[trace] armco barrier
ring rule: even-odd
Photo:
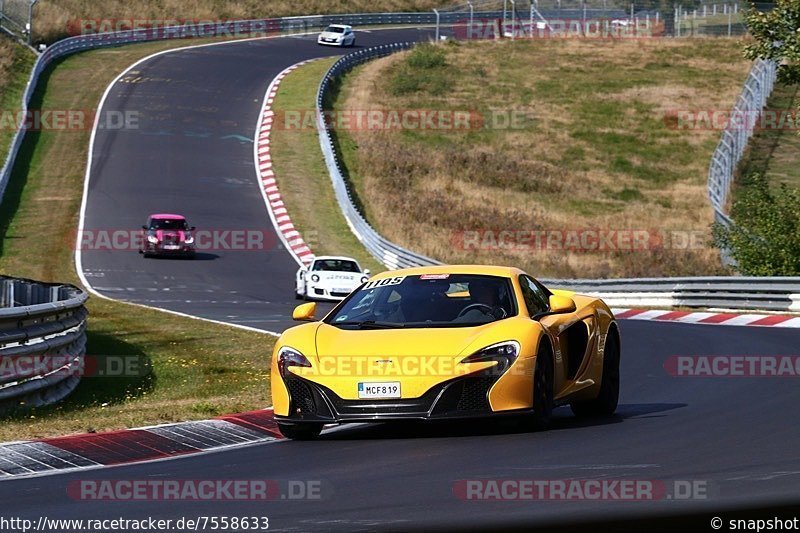
[[[415,253],[389,241],[377,233],[367,222],[354,203],[351,190],[343,174],[341,162],[323,114],[325,99],[333,81],[344,73],[358,65],[373,59],[411,48],[414,44],[406,42],[369,48],[342,57],[327,72],[320,85],[317,97],[317,126],[321,147],[332,182],[337,201],[350,228],[365,248],[381,263],[390,269],[439,264],[436,260]]]
[[[696,277],[692,278],[648,278],[605,280],[543,280],[549,287],[573,290],[577,292],[595,295],[602,298],[612,307],[619,306],[714,308],[742,310],[763,310],[800,313],[800,277]]]
[[[75,388],[80,380],[83,368],[86,342],[86,318],[88,313],[84,305],[88,297],[84,291],[71,285],[41,283],[29,280],[0,277],[0,413],[22,403],[27,406],[41,406],[61,400]]]

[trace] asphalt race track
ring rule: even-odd
[[[317,46],[316,35],[223,44],[163,54],[142,63],[122,77],[110,90],[100,116],[132,116],[136,127],[98,130],[94,145],[81,250],[83,273],[93,289],[106,296],[269,331],[281,331],[291,325],[290,312],[294,305],[294,278],[298,265],[281,244],[268,217],[253,159],[253,137],[267,86],[282,70],[303,60],[344,53],[340,49]],[[176,259],[143,259],[134,247],[107,245],[112,231],[137,231],[150,213],[183,213],[193,225],[220,236],[220,243],[191,261]],[[411,29],[358,32],[358,47],[430,38],[430,30]],[[246,249],[226,249],[234,241],[224,235],[226,229],[263,237],[264,245]]]
[[[24,518],[173,518],[205,516],[269,516],[270,529],[290,531],[461,528],[484,526],[568,524],[579,521],[725,510],[746,505],[797,503],[800,480],[800,400],[796,378],[695,378],[670,376],[663,366],[672,355],[793,355],[800,344],[800,332],[787,329],[710,326],[622,321],[622,391],[617,417],[582,422],[561,407],[549,432],[528,432],[524,419],[437,425],[365,425],[336,428],[314,442],[279,442],[172,460],[39,478],[0,481],[0,498],[9,504],[9,513]],[[85,223],[86,230],[137,229],[150,212],[174,211],[186,214],[194,225],[206,228],[255,229],[274,234],[260,192],[253,164],[252,136],[266,86],[282,69],[301,60],[340,52],[318,47],[309,36],[221,45],[166,54],[143,63],[113,87],[105,109],[140,111],[139,130],[99,131],[95,144]],[[294,301],[293,280],[297,264],[277,245],[265,251],[219,251],[194,261],[142,259],[135,251],[83,251],[84,273],[95,289],[107,296],[267,330],[283,330]],[[73,480],[214,479],[260,479],[321,482],[321,499],[295,501],[245,502],[140,501],[136,502],[77,501],[66,494]],[[453,489],[457,480],[492,479],[649,479],[673,491],[674,483],[699,482],[706,498],[629,501],[602,500],[490,502],[461,500]],[[360,32],[360,46],[427,37],[423,30]],[[696,524],[708,531],[707,517]]]
[[[800,480],[800,425],[796,424],[798,401],[796,378],[694,378],[669,376],[662,366],[670,355],[788,354],[800,341],[799,333],[791,330],[687,325],[624,321],[621,325],[623,344],[621,405],[615,418],[590,422],[575,420],[567,408],[560,408],[553,428],[546,432],[528,432],[521,421],[442,425],[360,426],[334,430],[313,443],[287,441],[168,461],[0,483],[0,498],[13,504],[13,514],[34,519],[42,515],[52,518],[177,518],[200,515],[267,515],[272,529],[294,531],[321,530],[361,530],[483,526],[525,523],[532,525],[730,508],[795,498]],[[260,502],[121,502],[75,501],[66,494],[70,480],[173,479],[258,479],[321,481],[321,500]],[[707,487],[705,500],[500,502],[465,501],[454,496],[454,481],[472,479],[567,479],[603,478],[659,481],[671,488],[673,480],[700,481]],[[708,531],[708,517],[696,524]]]

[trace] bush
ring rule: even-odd
[[[441,95],[447,90],[448,86],[446,67],[446,53],[442,47],[429,44],[424,44],[414,48],[396,69],[391,78],[390,91],[394,96],[401,96],[423,91],[433,96]]]
[[[771,276],[783,276],[800,275],[800,191],[788,187],[783,183],[778,190],[771,189],[769,182],[763,175],[754,174],[742,182],[742,189],[734,203],[731,214],[735,224],[729,228],[716,222],[713,229],[714,242],[717,247],[727,249],[737,264],[740,272],[746,275]]]

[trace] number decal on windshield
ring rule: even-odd
[[[368,282],[363,286],[362,290],[369,290],[375,288],[395,285],[399,285],[405,278],[405,276],[397,276],[399,277],[387,278],[381,279]]]

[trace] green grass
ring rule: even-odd
[[[755,173],[763,174],[769,178],[771,186],[777,187],[782,182],[793,188],[800,188],[800,110],[800,87],[778,83],[767,105],[768,110],[775,113],[791,113],[794,118],[793,123],[785,121],[786,127],[767,127],[757,130],[750,141],[748,149],[738,168],[738,176],[745,176]]]
[[[22,99],[32,67],[35,61],[35,54],[28,49],[0,35],[0,112],[5,120],[12,113],[20,109]],[[0,131],[0,168],[4,164],[6,156],[15,132],[12,128],[2,127]]]
[[[137,356],[149,360],[153,372],[145,377],[122,379],[84,378],[75,393],[56,406],[21,411],[1,419],[0,441],[24,439],[88,431],[98,431],[200,418],[270,406],[269,383],[269,359],[275,339],[271,336],[177,316],[99,298],[89,298],[88,354],[95,357],[114,356]],[[78,283],[73,257],[74,233],[77,225],[90,131],[38,131],[27,135],[0,211],[0,269],[4,274],[50,281]],[[95,109],[104,90],[117,74],[136,60],[157,51],[187,44],[174,42],[163,42],[86,52],[63,59],[43,76],[31,107],[47,109]]]
[[[316,129],[312,127],[299,129],[274,127],[271,136],[271,153],[278,186],[293,222],[316,255],[344,255],[356,258],[363,268],[368,268],[374,273],[386,270],[364,248],[350,230],[337,202],[328,172],[320,148]],[[314,116],[317,90],[321,79],[336,59],[332,58],[312,62],[294,71],[281,82],[273,107],[277,117],[299,112],[306,116]]]

